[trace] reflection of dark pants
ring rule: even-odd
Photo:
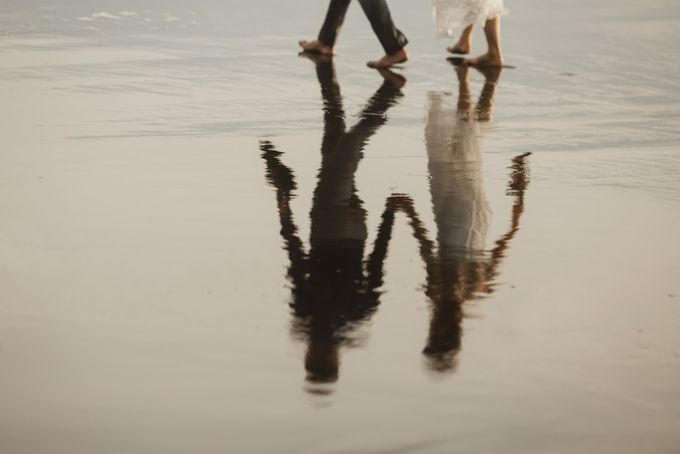
[[[406,38],[401,31],[396,28],[392,20],[386,0],[359,0],[361,6],[381,44],[387,54],[392,54],[402,49],[408,42]],[[318,36],[319,41],[330,47],[334,46],[337,35],[342,25],[350,0],[331,0],[327,14]]]

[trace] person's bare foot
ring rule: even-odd
[[[328,46],[318,40],[302,40],[298,42],[300,46],[305,52],[313,52],[318,53],[324,55],[335,55],[335,51],[334,47]]]
[[[489,67],[502,67],[504,63],[502,55],[494,53],[487,53],[480,56],[473,58],[465,60],[465,64],[470,66]]]
[[[379,59],[367,62],[367,66],[373,68],[387,68],[394,65],[406,62],[408,59],[408,53],[404,48],[394,53],[386,55]]]
[[[461,43],[457,43],[454,45],[446,48],[449,53],[456,54],[460,54],[465,55],[469,53],[471,49],[469,45]]]
[[[384,79],[386,81],[396,89],[399,90],[404,87],[407,81],[405,77],[390,70],[385,68],[378,68],[377,70],[381,75]]]

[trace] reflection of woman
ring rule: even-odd
[[[339,346],[354,343],[353,328],[371,316],[379,302],[378,288],[382,281],[382,264],[386,247],[378,245],[368,261],[364,260],[365,243],[367,238],[366,215],[362,202],[356,193],[354,176],[368,140],[386,121],[385,113],[401,95],[400,88],[406,80],[384,69],[381,73],[385,80],[361,112],[359,122],[351,128],[346,128],[341,96],[331,60],[323,56],[311,57],[315,62],[324,102],[324,132],[321,149],[321,164],[311,212],[310,250],[305,252],[298,235],[289,203],[296,185],[292,171],[279,160],[280,153],[268,141],[261,144],[262,155],[267,165],[267,180],[276,188],[281,230],[290,262],[288,273],[293,286],[291,307],[294,315],[294,333],[307,343],[305,366],[308,381],[319,383],[336,381],[339,371]]]
[[[454,37],[457,30],[462,30],[455,45],[446,49],[450,52],[456,54],[467,54],[471,51],[473,33],[475,25],[483,26],[488,48],[487,53],[478,57],[467,60],[467,64],[483,66],[503,66],[503,57],[500,42],[500,16],[508,12],[503,6],[503,0],[433,0],[433,13],[439,36]]]
[[[490,254],[486,252],[485,245],[491,214],[485,194],[482,170],[482,130],[479,123],[491,119],[491,107],[500,69],[493,69],[484,71],[485,83],[477,105],[472,109],[468,84],[468,67],[456,66],[460,92],[457,105],[453,106],[450,97],[440,94],[430,94],[426,130],[431,197],[437,233],[437,251],[434,262],[428,267],[427,292],[432,304],[432,313],[428,342],[425,351],[434,369],[443,370],[453,367],[456,352],[460,349],[462,315],[462,304],[477,295],[490,292],[492,280],[509,241],[516,231],[523,204],[523,186],[516,202],[510,232],[499,240]],[[515,161],[514,169],[524,177],[523,161]]]
[[[450,101],[449,97],[442,94],[430,93],[426,130],[426,140],[430,178],[430,189],[435,219],[438,227],[438,245],[452,258],[475,258],[483,254],[491,214],[484,190],[482,175],[482,142],[481,129],[478,122],[468,118],[461,118],[461,113],[448,105]]]
[[[462,335],[463,303],[478,296],[492,291],[492,283],[510,242],[518,230],[524,203],[524,191],[527,185],[526,154],[513,159],[509,194],[515,197],[510,228],[506,234],[496,241],[490,252],[484,248],[491,214],[485,194],[482,173],[482,140],[480,123],[490,119],[493,97],[500,69],[484,70],[485,84],[476,107],[471,106],[467,77],[467,66],[458,66],[459,96],[455,107],[447,94],[430,93],[426,129],[426,140],[431,198],[437,232],[435,243],[430,240],[411,200],[405,196],[393,196],[388,201],[380,231],[382,235],[389,236],[395,212],[402,211],[410,218],[414,236],[418,240],[427,275],[426,292],[431,304],[431,316],[427,343],[424,352],[432,369],[442,371],[454,369],[456,355],[460,348]]]
[[[488,280],[486,269],[488,264],[485,252],[485,243],[491,216],[489,205],[485,195],[482,171],[482,138],[480,124],[471,106],[467,77],[468,68],[459,66],[457,72],[459,83],[459,95],[457,105],[453,105],[451,98],[442,94],[430,93],[426,129],[426,140],[431,198],[435,222],[437,227],[437,265],[431,267],[428,276],[428,295],[433,303],[429,338],[425,353],[433,360],[432,367],[445,369],[451,366],[451,357],[460,347],[462,311],[461,305],[476,293],[485,291]],[[494,92],[486,93],[482,95],[492,96]]]

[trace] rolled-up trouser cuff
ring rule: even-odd
[[[396,28],[392,19],[386,0],[359,0],[363,10],[370,22],[374,32],[378,38],[383,48],[387,54],[393,54],[405,47],[408,41],[404,34]]]

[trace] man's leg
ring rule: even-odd
[[[340,29],[343,23],[345,15],[351,0],[330,0],[329,7],[324,22],[320,30],[317,40],[308,41],[304,40],[299,42],[304,51],[319,52],[323,54],[332,55],[335,53],[334,48],[335,42]]]
[[[370,22],[373,29],[386,53],[384,57],[375,61],[367,62],[370,67],[387,67],[395,64],[404,62],[409,58],[404,48],[408,41],[402,32],[396,28],[393,22],[386,0],[359,0],[363,10]]]

